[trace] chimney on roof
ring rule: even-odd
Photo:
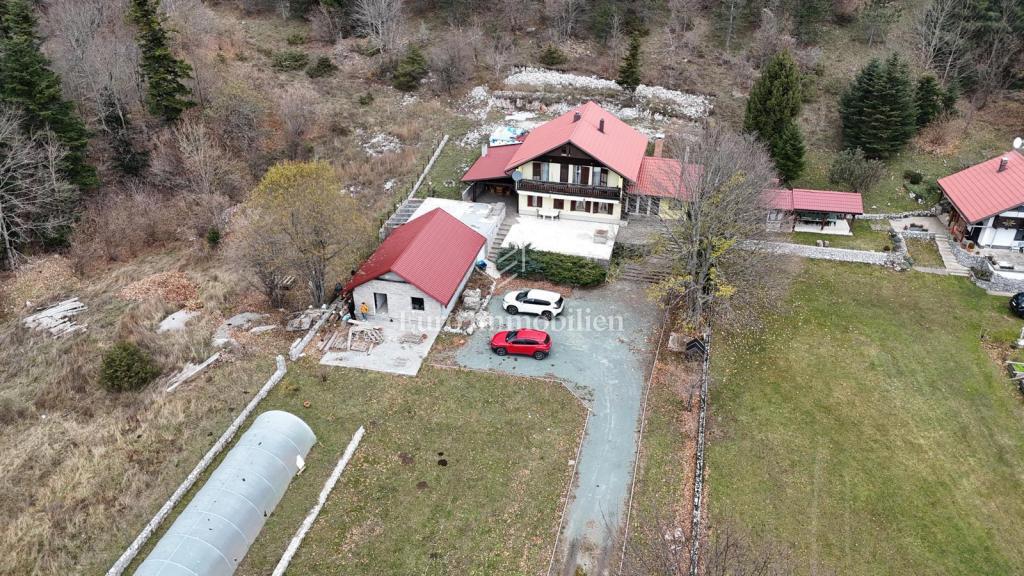
[[[656,157],[662,157],[663,153],[664,138],[657,138],[654,143],[653,156]]]
[[[1006,155],[1000,159],[1000,163],[997,172],[1002,172],[1006,170],[1008,166],[1009,159]]]
[[[481,144],[481,157],[485,157],[487,155],[488,151],[488,145],[486,142]]]
[[[576,122],[580,120],[581,118],[581,114],[579,111],[575,111],[573,117],[573,122]]]
[[[603,133],[604,131],[605,121],[603,118],[599,120],[598,130]]]

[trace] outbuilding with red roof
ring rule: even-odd
[[[950,232],[957,241],[968,241],[984,247],[1024,248],[1024,155],[1017,149],[970,167],[938,180],[938,184],[952,208],[948,224]]]
[[[863,201],[860,193],[804,189],[773,189],[765,192],[765,203],[769,210],[767,225],[770,231],[809,232],[839,235],[852,235],[852,223],[857,216],[863,214]]]
[[[363,264],[344,288],[353,295],[353,301],[357,311],[365,303],[373,316],[407,319],[446,317],[454,306],[472,271],[475,263],[483,257],[486,240],[483,236],[441,208],[437,208],[395,229]]]

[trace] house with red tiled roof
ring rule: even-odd
[[[948,228],[956,241],[971,242],[981,247],[1024,248],[1024,154],[1019,150],[1013,150],[937,180],[952,209],[948,221]]]
[[[358,310],[364,302],[373,316],[380,318],[416,319],[445,317],[453,308],[477,261],[483,258],[486,241],[485,237],[441,208],[437,208],[395,229],[357,271],[345,287],[345,291],[352,293],[354,305]]]
[[[677,160],[646,155],[648,138],[591,100],[531,130],[518,143],[484,148],[480,157],[461,178],[468,186],[464,199],[476,201],[487,195],[512,197],[519,214],[561,219],[616,223],[630,214],[660,215],[662,204],[682,195],[681,166]]]

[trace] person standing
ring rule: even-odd
[[[367,320],[367,315],[369,311],[369,307],[365,301],[361,303],[359,308],[360,316],[360,320],[365,321]]]

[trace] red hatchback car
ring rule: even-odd
[[[521,330],[503,331],[499,332],[492,337],[490,344],[492,351],[501,357],[510,354],[528,355],[538,360],[542,360],[547,357],[551,349],[551,338],[545,331],[531,329],[519,329]]]

